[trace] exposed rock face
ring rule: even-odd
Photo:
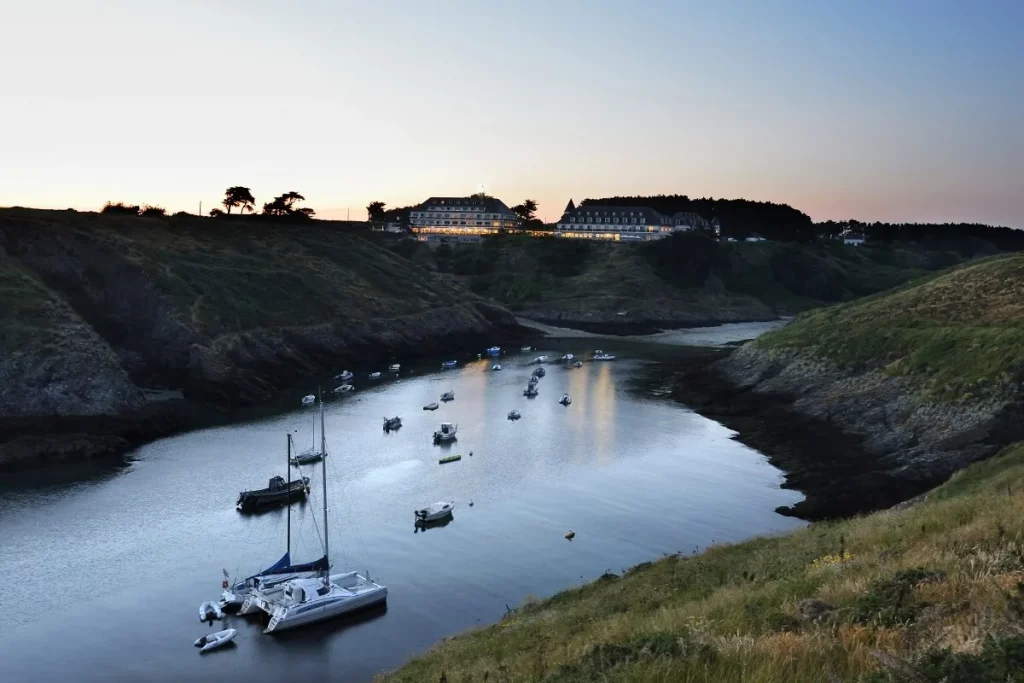
[[[941,403],[924,399],[907,377],[889,376],[876,369],[846,369],[794,350],[765,351],[753,341],[716,364],[716,369],[737,387],[761,394],[776,394],[792,399],[794,409],[805,416],[828,421],[846,432],[861,437],[864,450],[877,457],[889,475],[910,481],[933,483],[943,480],[971,462],[988,456],[1004,444],[1021,437],[1021,406],[1014,402],[977,399],[969,402]]]
[[[345,367],[382,362],[393,356],[409,358],[481,343],[485,337],[518,333],[516,319],[508,312],[444,282],[356,236],[333,232],[329,224],[294,226],[243,225],[241,230],[192,219],[176,222],[24,210],[0,211],[0,470],[48,462],[66,462],[122,451],[138,442],[202,423],[205,415],[259,402],[302,379]],[[181,390],[184,399],[150,402],[141,388]]]

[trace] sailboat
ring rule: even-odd
[[[317,577],[291,579],[268,590],[260,590],[251,600],[271,617],[263,633],[271,633],[319,622],[383,602],[387,599],[387,588],[356,572],[331,575],[326,567]],[[327,507],[326,467],[323,467],[323,533],[325,558],[329,558],[329,541]],[[321,452],[327,457],[326,441],[323,432],[323,417],[321,413]]]
[[[290,458],[290,465],[297,466],[314,463],[322,459],[324,454],[322,450],[317,451],[316,440],[316,416],[314,413],[312,423],[312,444],[308,449],[296,454]],[[321,426],[323,422],[324,403],[321,395],[320,400],[320,408]]]
[[[287,530],[286,553],[275,563],[263,571],[230,585],[228,572],[224,570],[223,591],[219,601],[220,607],[240,607],[239,613],[243,615],[257,610],[246,603],[256,589],[265,588],[293,578],[315,577],[319,571],[326,570],[328,566],[326,555],[313,562],[295,565],[291,565],[290,550],[291,532],[290,516],[290,506],[287,508]],[[287,443],[286,460],[290,462],[292,447],[291,434],[287,434]],[[290,468],[288,474],[288,487],[291,486]],[[308,483],[308,478],[303,478],[304,483]]]

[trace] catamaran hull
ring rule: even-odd
[[[310,609],[306,612],[285,618],[276,615],[272,617],[269,625],[264,629],[264,633],[275,633],[335,618],[385,602],[387,597],[387,588],[382,586],[377,589],[358,595],[349,597],[340,597],[335,600],[323,605],[309,605]]]

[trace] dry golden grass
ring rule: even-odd
[[[986,636],[1024,635],[1016,604],[1024,602],[1017,583],[1024,580],[1024,446],[1014,446],[996,458],[963,471],[917,506],[839,522],[818,524],[792,534],[714,548],[695,558],[669,557],[614,580],[604,580],[525,605],[495,625],[450,639],[393,673],[382,676],[381,681],[439,681],[443,671],[449,682],[471,681],[568,683],[578,681],[704,681],[727,682],[853,680],[883,671],[900,672],[924,653],[943,646],[962,653],[979,653]],[[816,621],[801,615],[801,602],[808,597],[828,602],[832,610]],[[842,546],[845,560],[822,562],[821,557],[837,556]]]

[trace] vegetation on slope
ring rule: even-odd
[[[1018,390],[1024,363],[1024,256],[1010,255],[968,265],[905,287],[896,292],[806,313],[786,327],[761,338],[756,344],[765,349],[802,349],[848,366],[879,368],[890,374],[911,376],[926,395],[943,399],[1004,398]]]
[[[722,243],[698,234],[678,234],[661,242],[629,245],[570,240],[499,236],[475,245],[443,245],[435,249],[409,240],[392,245],[393,249],[422,265],[463,278],[472,290],[530,315],[580,321],[614,321],[621,309],[656,323],[681,323],[765,319],[884,290],[933,270],[961,262],[964,257],[956,252],[931,251],[910,246],[849,247],[838,243],[804,244],[776,242]]]
[[[712,548],[697,557],[674,556],[634,567],[623,576],[607,575],[588,585],[521,606],[497,624],[446,641],[382,680],[391,681],[467,681],[571,683],[596,681],[671,682],[833,681],[912,682],[1022,681],[1024,673],[1024,446],[1014,445],[998,457],[966,469],[915,506],[839,522],[817,524],[791,534]]]

